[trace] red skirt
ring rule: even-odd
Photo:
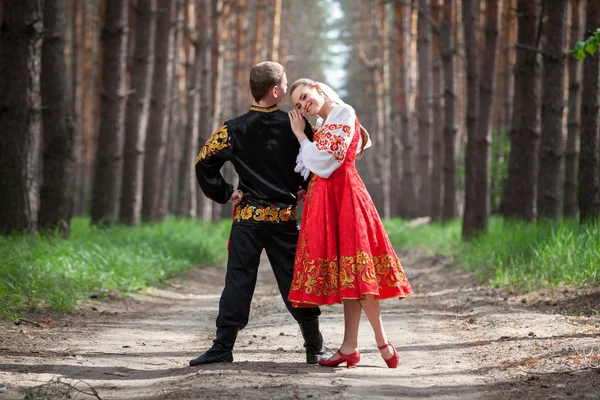
[[[289,295],[289,299],[295,307],[336,304],[348,299],[364,299],[367,294],[379,299],[397,298],[401,299],[411,294],[412,289],[405,275],[401,264],[385,231],[373,202],[355,168],[353,160],[347,160],[327,179],[313,175],[308,187],[303,214],[298,246],[295,260],[293,280]]]

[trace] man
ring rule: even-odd
[[[283,65],[268,61],[257,64],[252,70],[250,76],[250,88],[255,101],[247,113],[226,122],[212,136],[198,154],[195,169],[198,182],[205,196],[219,203],[232,202],[235,206],[230,239],[225,286],[220,298],[216,337],[210,349],[188,363],[192,366],[217,362],[233,362],[232,352],[238,332],[247,325],[250,311],[250,306],[256,282],[261,252],[265,249],[278,284],[279,290],[288,310],[299,324],[303,336],[307,362],[313,364],[324,357],[323,341],[318,322],[320,308],[292,308],[288,295],[292,280],[294,260],[298,237],[298,230],[296,222],[296,203],[306,192],[302,189],[303,177],[294,171],[299,145],[292,131],[287,113],[279,110],[277,105],[285,96],[287,89],[287,79]],[[226,161],[231,161],[239,177],[239,185],[237,190],[224,180],[220,170]],[[307,123],[307,135],[312,139],[313,132]]]

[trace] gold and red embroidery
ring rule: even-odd
[[[231,145],[229,138],[229,134],[228,129],[226,125],[222,125],[222,126],[218,128],[208,140],[202,148],[196,159],[196,164],[201,161],[210,156]]]
[[[382,254],[378,256],[371,256],[368,252],[357,249],[355,255],[342,256],[339,260],[337,256],[327,259],[312,259],[308,251],[306,235],[301,235],[299,243],[295,262],[296,268],[291,288],[292,291],[301,291],[306,295],[313,298],[323,296],[340,295],[340,300],[360,297],[346,297],[344,293],[356,293],[360,287],[371,287],[373,291],[366,292],[360,291],[362,296],[369,294],[380,295],[380,291],[390,288],[404,287],[408,284],[401,265],[395,254]]]
[[[297,216],[297,212],[295,207],[278,208],[273,206],[265,207],[256,207],[249,205],[247,205],[242,208],[236,208],[233,219],[238,221],[243,220],[252,220],[260,222],[281,222],[296,221]]]

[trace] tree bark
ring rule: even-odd
[[[201,89],[200,110],[200,122],[199,141],[196,148],[196,153],[198,153],[204,144],[212,135],[211,108],[210,104],[212,100],[211,83],[212,32],[211,31],[211,0],[200,0],[202,4],[202,22],[199,26],[200,34],[204,41],[204,51],[202,55]],[[197,212],[199,217],[203,219],[210,220],[212,215],[212,201],[199,192],[197,199]]]
[[[400,129],[400,139],[402,147],[402,195],[397,197],[400,203],[398,206],[403,217],[412,218],[418,215],[417,207],[418,207],[415,177],[414,138],[412,129],[411,88],[411,77],[410,73],[412,65],[411,44],[411,20],[412,14],[410,5],[400,4],[396,3],[394,7],[395,22],[400,32],[395,36],[397,39],[397,52],[400,58],[400,63],[396,65],[398,69],[399,91],[399,110],[401,114]]]
[[[82,56],[85,52],[84,46],[85,40],[83,23],[84,11],[84,3],[80,0],[74,0],[72,13],[73,19],[72,44],[73,48],[72,53],[72,101],[74,123],[75,139],[75,155],[76,159],[75,172],[75,189],[73,204],[73,215],[78,216],[82,215],[84,211],[84,189],[83,184],[85,173],[85,163],[83,159],[83,121],[82,108],[83,98],[82,96],[84,87],[83,74],[84,61]]]
[[[485,47],[483,63],[481,65],[481,78],[479,82],[479,99],[480,103],[478,127],[474,149],[474,170],[475,182],[474,225],[474,229],[478,232],[487,230],[491,206],[490,199],[490,150],[492,122],[493,101],[496,87],[498,44],[498,33],[501,27],[501,18],[499,13],[502,8],[502,0],[488,0],[486,6],[485,39]]]
[[[224,48],[221,38],[223,25],[223,0],[211,0],[212,35],[211,52],[212,50],[211,61],[211,78],[212,86],[211,90],[212,94],[212,113],[211,117],[212,127],[211,131],[215,132],[222,123],[222,94],[223,76],[224,58],[223,60]],[[220,214],[220,209],[217,209],[212,202],[207,202],[204,210],[203,219],[207,221],[211,221],[215,219],[216,214]]]
[[[131,85],[132,91],[127,100],[127,112],[125,130],[125,140],[123,178],[122,184],[123,188],[120,210],[120,222],[126,224],[137,225],[141,222],[144,164],[146,137],[148,128],[149,108],[154,66],[154,47],[156,31],[156,18],[157,4],[156,0],[137,0],[136,11],[136,25],[134,58],[131,76]]]
[[[161,195],[161,179],[166,163],[166,156],[167,148],[166,144],[169,126],[169,108],[173,76],[174,34],[174,28],[173,24],[176,17],[176,2],[169,0],[158,0],[156,35],[154,45],[154,72],[151,92],[150,113],[146,142],[146,153],[144,159],[143,195],[142,210],[142,219],[153,221],[158,219]]]
[[[127,55],[128,11],[128,0],[106,0],[105,23],[102,34],[103,47],[102,88],[102,99],[100,115],[100,125],[93,186],[92,191],[92,204],[91,213],[92,223],[99,224],[107,223],[117,219],[119,211],[123,165],[124,128],[125,110],[125,88]]]
[[[82,81],[80,102],[76,104],[80,106],[81,123],[78,138],[79,142],[79,162],[77,183],[78,187],[77,194],[80,207],[77,211],[83,214],[89,211],[89,194],[93,177],[94,149],[98,131],[97,126],[98,119],[96,110],[100,108],[98,96],[100,76],[101,58],[99,35],[102,24],[100,16],[100,8],[96,2],[82,1],[81,5],[82,23],[82,50],[79,57],[82,61],[81,70],[81,77]]]
[[[271,50],[271,55],[268,59],[276,62],[280,62],[279,51],[279,47],[281,31],[282,0],[274,0],[275,2],[274,6],[273,23],[273,32]]]
[[[43,105],[43,181],[40,192],[40,199],[39,222],[41,228],[56,229],[66,236],[70,231],[70,221],[72,216],[75,193],[75,136],[70,87],[68,81],[65,57],[65,0],[60,0],[45,2],[44,15],[44,29],[45,33],[42,49],[41,89]]]
[[[245,103],[247,99],[249,91],[249,86],[247,80],[249,68],[248,62],[249,52],[248,34],[248,0],[239,0],[236,9],[235,18],[236,16],[236,26],[235,51],[236,57],[233,74],[235,80],[234,99],[234,115],[240,115],[245,110],[247,105]]]
[[[432,115],[431,111],[432,97],[432,52],[431,48],[432,36],[430,6],[430,0],[421,0],[419,5],[417,43],[418,53],[418,67],[419,71],[418,82],[418,93],[417,106],[419,133],[419,160],[418,173],[420,185],[419,194],[419,216],[431,215],[431,169]]]
[[[479,63],[479,51],[477,43],[476,18],[479,0],[463,0],[463,6],[462,10],[464,31],[464,41],[466,57],[467,89],[467,114],[466,118],[467,138],[465,165],[465,202],[462,231],[463,237],[471,237],[481,232],[481,227],[477,219],[479,214],[476,208],[482,206],[478,203],[477,188],[478,177],[477,172],[477,157],[476,153],[478,136],[478,129],[480,104],[479,100],[480,96],[479,89],[480,80]]]
[[[5,2],[0,30],[0,94],[0,155],[0,187],[4,188],[0,192],[0,234],[35,231],[38,227],[39,195],[38,174],[41,134],[41,110],[40,81],[43,27],[43,2],[39,0]]]
[[[567,0],[554,0],[549,3],[547,11],[547,27],[552,29],[546,29],[546,38],[543,49],[543,68],[542,85],[543,89],[542,104],[542,126],[540,142],[537,207],[539,216],[557,220],[560,216],[560,189],[561,167],[563,151],[563,119],[564,97],[565,63],[565,51],[567,31]]]
[[[565,218],[575,218],[577,214],[577,145],[580,131],[581,103],[581,84],[583,63],[579,61],[573,56],[568,56],[568,62],[569,84],[568,107],[567,137],[565,151],[565,176],[563,192],[563,213]],[[571,24],[569,48],[574,48],[577,42],[583,38],[582,8],[583,2],[580,0],[573,0],[571,3]]]
[[[380,40],[380,34],[374,35],[373,21],[380,22],[378,15],[378,8],[374,8],[369,0],[362,0],[360,8],[360,32],[358,42],[358,55],[361,61],[363,69],[363,91],[365,98],[373,99],[364,106],[361,122],[363,126],[371,127],[370,131],[372,143],[372,147],[370,151],[379,154],[383,154],[385,146],[384,137],[384,120],[382,76],[382,62]],[[366,186],[370,193],[376,207],[383,216],[385,210],[383,191],[384,174],[382,170],[381,157],[367,158]],[[376,24],[378,30],[381,24]]]
[[[456,0],[444,0],[444,15],[441,27],[442,43],[442,57],[444,68],[444,104],[445,110],[444,117],[443,148],[443,198],[442,221],[447,221],[456,218],[457,214],[457,210],[456,193],[457,189],[456,164],[456,137],[458,129],[457,120],[457,104],[456,81],[455,71],[456,67],[456,44],[454,39],[456,27],[454,23]]]
[[[390,131],[389,91],[390,77],[390,39],[387,9],[387,3],[381,2],[378,8],[378,16],[381,31],[380,35],[381,63],[377,68],[376,84],[377,96],[378,133],[381,152],[381,156],[379,162],[382,183],[381,187],[382,207],[381,213],[384,218],[388,219],[392,217],[391,172],[391,161],[393,144]]]
[[[170,195],[176,188],[177,179],[174,174],[177,169],[175,165],[176,159],[179,159],[179,155],[173,153],[179,142],[183,139],[182,119],[182,93],[180,89],[182,85],[182,78],[180,62],[181,58],[181,47],[183,31],[184,17],[184,0],[175,0],[176,6],[174,25],[174,37],[172,55],[171,61],[173,74],[169,97],[168,108],[168,127],[166,135],[166,143],[164,167],[159,178],[159,194],[158,207],[155,220],[162,220],[168,216]]]
[[[442,142],[444,118],[444,109],[442,105],[442,97],[444,94],[442,71],[441,46],[441,38],[439,32],[433,36],[432,69],[433,93],[432,103],[433,115],[432,146],[431,181],[431,209],[430,214],[432,219],[436,221],[441,220],[442,214],[442,196],[443,190],[442,167],[443,161]],[[442,14],[442,8],[440,4],[440,0],[432,0],[431,9],[432,19],[438,28],[441,24]]]
[[[506,202],[503,212],[505,217],[516,217],[531,221],[536,219],[536,186],[538,162],[540,127],[540,94],[541,88],[538,52],[519,46],[517,50],[517,58],[515,66],[515,90],[513,120],[510,135],[511,149],[509,157],[508,176],[506,191]],[[519,19],[518,24],[518,43],[537,49],[536,37],[538,27],[535,3],[529,0],[518,0],[517,14]]]
[[[503,110],[503,128],[509,127],[512,123],[513,118],[514,84],[515,73],[514,68],[516,61],[516,54],[515,45],[518,33],[518,20],[515,12],[517,0],[504,0],[507,4],[505,8],[507,15],[503,31],[506,32],[505,63],[505,73],[503,79],[504,93]]]
[[[204,83],[202,79],[203,58],[202,57],[205,51],[206,39],[202,33],[207,32],[201,28],[203,13],[201,1],[196,1],[196,26],[197,30],[196,39],[193,43],[194,49],[194,64],[192,67],[188,85],[187,97],[187,118],[183,140],[179,178],[179,190],[177,211],[177,215],[184,217],[195,217],[198,192],[197,185],[194,173],[194,163],[198,142],[200,122],[200,105],[202,87]]]
[[[406,74],[405,61],[408,57],[405,53],[407,35],[405,31],[405,5],[397,3],[393,5],[392,34],[392,58],[391,83],[392,87],[391,108],[394,111],[391,118],[391,124],[390,129],[392,136],[392,140],[391,144],[392,148],[391,171],[391,184],[393,192],[399,195],[394,196],[392,206],[393,216],[398,216],[405,217],[410,193],[403,191],[402,177],[403,175],[403,148],[401,143],[401,139],[403,134],[402,120],[407,110],[402,108],[403,102],[403,98],[406,94],[404,90],[406,82]],[[414,195],[414,184],[412,194]]]
[[[591,57],[585,57],[583,69],[583,82],[581,118],[581,132],[578,181],[579,179],[579,190],[578,199],[581,222],[593,221],[600,216],[600,181],[599,177],[600,169],[599,157],[600,148],[599,144],[600,124],[600,56],[597,54]],[[600,21],[600,3],[589,0],[586,4],[586,32],[594,32],[598,27],[598,21]]]
[[[177,212],[178,216],[192,217],[196,217],[197,185],[193,168],[199,135],[199,131],[202,82],[203,55],[205,51],[205,39],[202,34],[198,34],[194,43],[194,64],[190,75],[187,105],[187,121],[182,149],[180,181],[179,202]],[[196,13],[197,27],[199,28],[202,21],[202,11],[200,1],[197,1]]]
[[[267,36],[265,31],[266,19],[266,0],[258,0],[258,4],[256,8],[256,16],[254,36],[253,44],[254,46],[254,64],[257,64],[258,62],[266,60],[267,54]]]

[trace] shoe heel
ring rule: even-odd
[[[347,368],[355,368],[357,363],[360,362],[360,354],[358,351],[350,355],[346,358],[347,362],[346,361]]]

